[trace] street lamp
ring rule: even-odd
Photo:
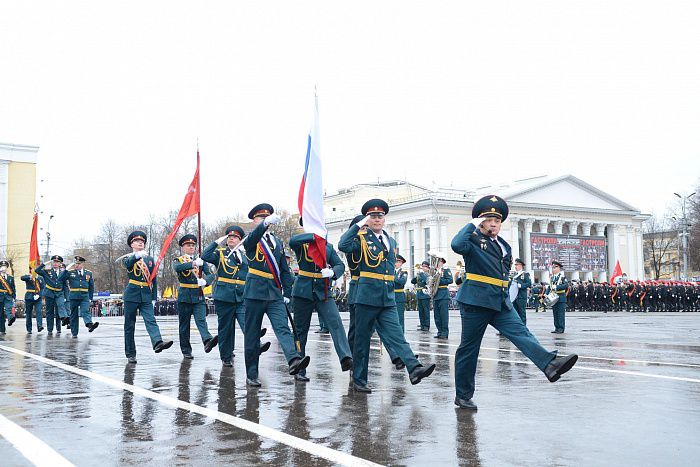
[[[49,220],[47,223],[47,228],[46,235],[47,239],[46,254],[46,260],[47,262],[50,258],[49,256],[50,252],[50,241],[51,237],[50,230],[49,231],[51,219],[53,219],[54,215],[50,215]]]
[[[682,234],[683,238],[683,272],[684,280],[687,280],[687,237],[688,233],[687,232],[686,205],[686,201],[697,193],[694,192],[686,196],[682,196],[679,194],[674,192],[675,196],[682,200],[682,204],[683,232]]]

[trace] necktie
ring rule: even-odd
[[[381,242],[382,247],[385,247],[383,239],[383,236],[380,234],[378,238],[379,238],[380,244]]]
[[[265,237],[265,239],[267,243],[271,249],[274,249],[274,246],[271,239],[269,234],[266,234]]]
[[[496,239],[492,239],[492,240],[496,247],[498,252],[500,252],[501,256],[503,256],[503,251],[499,243]]]

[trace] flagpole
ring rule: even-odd
[[[201,213],[201,175],[198,169],[197,175],[198,179],[197,181],[197,185],[199,192],[200,205],[197,213],[198,227],[198,251],[200,259],[202,255],[202,242]],[[197,140],[197,168],[200,169],[200,156],[199,152],[198,139]],[[204,264],[199,269],[198,277],[202,279]],[[199,286],[199,296],[204,296],[203,288]]]

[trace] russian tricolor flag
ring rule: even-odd
[[[320,156],[320,143],[318,99],[315,94],[314,103],[313,123],[308,136],[307,147],[303,176],[301,182],[298,199],[299,212],[303,220],[303,226],[305,233],[313,233],[316,242],[309,244],[308,254],[319,268],[325,268],[327,263],[326,254],[326,248],[327,230],[325,226],[323,206],[322,166]]]

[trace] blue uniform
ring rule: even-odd
[[[567,306],[567,298],[566,294],[569,284],[563,273],[555,274],[551,279],[551,284],[547,290],[548,294],[553,288],[555,290],[559,298],[552,308],[553,310],[553,315],[555,331],[564,332],[565,330],[565,314]]]
[[[37,266],[35,272],[43,277],[45,285],[43,291],[43,295],[45,300],[47,327],[49,333],[53,332],[55,322],[57,333],[61,333],[61,319],[69,317],[65,305],[65,283],[68,272],[64,269],[58,270],[54,269],[46,270],[43,263]]]
[[[3,315],[0,321],[0,332],[5,332],[5,319],[9,320],[13,318],[12,310],[16,299],[16,288],[13,276],[5,274],[0,276],[0,311]]]
[[[262,221],[256,227],[243,241],[244,246],[249,266],[244,292],[246,311],[246,317],[244,333],[245,337],[245,355],[247,378],[256,381],[258,377],[259,349],[259,339],[264,315],[267,314],[275,334],[281,346],[288,364],[301,357],[296,347],[293,334],[289,328],[283,297],[290,298],[294,280],[286,259],[282,242],[271,234],[266,234],[267,228]],[[274,280],[259,241],[265,241],[268,245],[277,264],[279,269],[281,289]]]
[[[154,277],[149,287],[148,280],[155,266],[154,260],[150,255],[139,259],[134,253],[122,259],[122,266],[127,270],[129,279],[123,295],[124,305],[124,328],[125,354],[127,358],[136,356],[136,347],[134,337],[137,311],[141,314],[153,348],[163,341],[154,314],[153,303],[157,298],[157,278]]]
[[[451,243],[452,250],[463,256],[465,267],[466,279],[462,284],[457,295],[459,304],[462,324],[461,342],[455,356],[455,381],[457,397],[466,400],[472,399],[475,387],[475,376],[480,345],[487,325],[491,324],[503,335],[513,342],[541,371],[554,359],[556,352],[549,352],[543,348],[523,323],[514,310],[508,294],[508,276],[512,259],[510,246],[502,238],[497,237],[498,243],[478,231],[474,224],[470,223],[460,230]]]
[[[329,267],[333,269],[334,276],[330,278],[323,278],[319,268],[310,257],[308,251],[309,243],[314,240],[314,235],[309,233],[292,236],[290,240],[290,247],[295,253],[299,267],[299,274],[294,283],[292,292],[295,321],[299,339],[301,343],[301,356],[305,355],[305,350],[312,314],[315,309],[318,314],[319,320],[323,319],[331,335],[337,356],[341,362],[346,358],[351,358],[351,352],[348,341],[331,288],[331,282],[344,274],[345,267],[332,245],[326,244],[326,260]],[[306,370],[304,369],[298,373],[303,376],[306,374]]]
[[[198,268],[194,266],[193,259],[187,255],[183,255],[173,260],[173,268],[177,274],[179,285],[177,301],[178,310],[179,332],[179,343],[182,354],[186,356],[191,356],[192,352],[192,348],[190,342],[190,327],[191,319],[194,315],[194,320],[203,343],[206,345],[209,340],[213,338],[208,329],[206,318],[206,306],[204,296],[198,284]]]
[[[518,286],[518,294],[513,303],[514,308],[525,325],[526,323],[526,305],[528,292],[526,291],[532,286],[532,282],[529,273],[523,271],[512,279]]]
[[[406,299],[405,292],[405,286],[407,281],[408,273],[402,269],[397,269],[394,274],[394,288],[396,307],[400,325],[403,332],[405,332],[405,318],[404,320]]]
[[[396,352],[396,356],[405,364],[409,373],[420,365],[413,352],[403,336],[396,309],[394,286],[394,270],[396,258],[396,242],[384,231],[380,234],[389,243],[389,248],[372,231],[361,231],[357,224],[353,224],[342,236],[339,243],[339,249],[348,255],[354,255],[358,260],[358,280],[354,297],[355,309],[355,340],[353,348],[353,357],[354,365],[353,376],[355,384],[361,386],[367,386],[369,348],[372,331],[375,326],[382,340],[390,352]]]
[[[242,248],[234,252],[228,246],[220,247],[213,241],[202,253],[202,259],[215,266],[216,270],[213,289],[213,295],[218,324],[218,344],[221,361],[230,362],[233,357],[233,349],[235,345],[235,333],[234,320],[237,320],[242,332],[245,328],[245,317],[246,311],[244,299],[244,290],[248,269],[248,263]]]
[[[412,283],[416,285],[416,296],[420,327],[420,331],[430,331],[430,295],[425,293],[424,290],[427,285],[428,276],[425,272],[421,271],[412,279]]]
[[[79,331],[78,314],[82,317],[85,325],[88,326],[92,324],[90,309],[90,304],[93,298],[94,292],[94,283],[93,272],[83,269],[81,270],[73,270],[67,272],[67,290],[69,290],[70,316],[70,329],[73,336],[77,336]]]
[[[453,276],[449,268],[443,267],[439,280],[438,289],[433,299],[433,303],[434,317],[437,329],[437,333],[436,337],[444,338],[448,338],[449,334],[449,303],[450,297],[448,287],[453,281]]]
[[[25,310],[26,328],[27,332],[32,332],[32,322],[33,314],[36,314],[37,328],[39,332],[43,329],[43,317],[41,295],[43,287],[43,277],[36,275],[33,279],[30,274],[21,276],[21,280],[25,282],[26,286],[25,301]],[[33,298],[37,295],[37,299]]]

